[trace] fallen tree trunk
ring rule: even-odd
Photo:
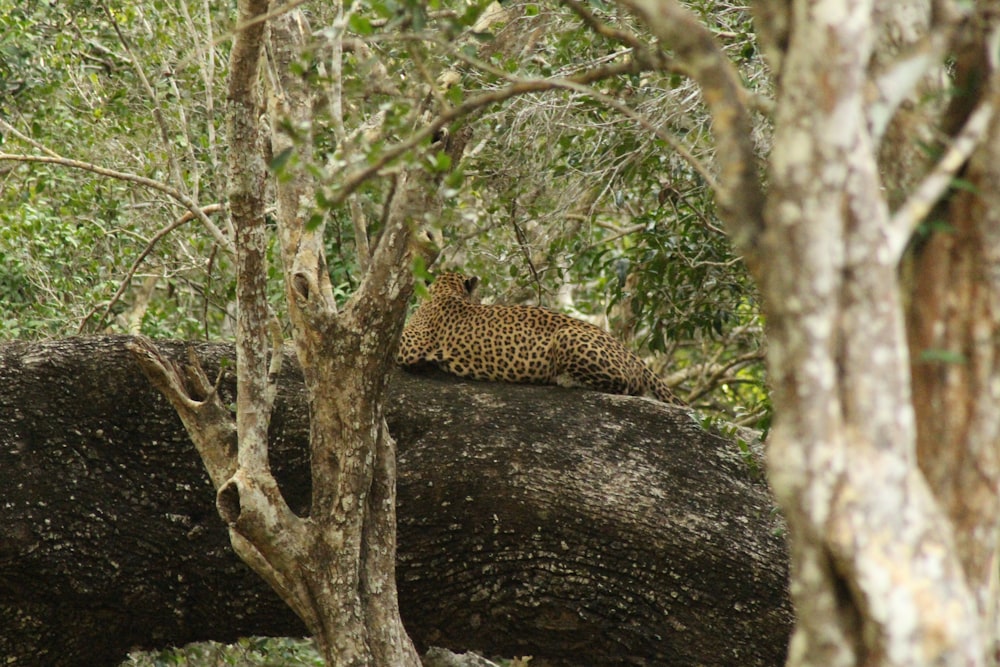
[[[791,619],[786,587],[787,553],[766,487],[733,443],[703,431],[685,411],[642,399],[555,388],[465,382],[397,373],[391,381],[389,425],[399,444],[399,596],[406,628],[421,649],[432,645],[496,655],[531,655],[560,664],[778,665],[783,663]],[[250,635],[302,635],[301,623],[231,551],[206,474],[173,409],[148,383],[125,349],[126,338],[90,338],[0,346],[0,652],[10,665],[115,665],[128,650]],[[288,360],[272,425],[272,467],[292,507],[305,514],[309,495],[307,432],[299,372]],[[229,345],[194,346],[211,378],[233,353]],[[232,401],[232,366],[224,364],[220,392]],[[180,361],[184,345],[163,343],[160,348]]]

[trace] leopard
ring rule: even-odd
[[[582,387],[606,393],[650,397],[665,403],[684,405],[671,390],[641,359],[607,331],[591,323],[540,306],[481,304],[475,293],[480,279],[453,271],[439,273],[430,285],[428,298],[419,305],[403,329],[396,357],[398,364],[411,371],[430,366],[463,378],[487,381]]]

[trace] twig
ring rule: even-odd
[[[726,375],[731,371],[737,370],[752,363],[761,362],[765,359],[765,351],[758,349],[740,355],[720,364],[715,362],[700,366],[699,373],[702,377],[699,382],[699,386],[693,389],[686,398],[689,401],[693,401],[709,393],[722,384],[747,383],[753,384],[753,381]]]
[[[158,98],[145,73],[133,51],[130,44],[113,13],[103,0],[100,5],[113,28],[128,56],[133,69],[136,73],[151,104],[151,110],[157,126],[160,132],[160,138],[165,150],[171,175],[175,183],[182,184],[180,168],[171,149],[170,132],[163,114]]]
[[[926,216],[949,186],[959,169],[965,164],[985,133],[995,111],[991,98],[986,97],[969,117],[964,127],[954,138],[943,156],[893,215],[890,222],[890,246],[896,256],[900,254],[917,226]]]
[[[615,28],[601,21],[582,3],[577,0],[563,0],[563,4],[567,6],[594,32],[609,39],[626,44],[633,52],[637,61],[652,69],[666,69],[666,58],[662,51],[652,50],[633,33]]]
[[[654,125],[649,119],[612,97],[599,92],[588,86],[570,81],[566,81],[557,83],[557,86],[581,93],[598,101],[630,119],[668,145],[685,159],[702,177],[711,190],[718,191],[718,184],[710,170],[699,160],[677,139]]]
[[[532,257],[528,240],[522,228],[517,220],[516,209],[516,201],[512,201],[510,207],[510,218],[517,242],[527,264],[538,292],[538,297],[540,301],[542,295],[541,280],[539,274]]]
[[[39,156],[22,154],[0,153],[0,161],[30,162],[53,164],[88,171],[99,175],[135,183],[165,194],[187,208],[205,227],[219,244],[230,253],[234,252],[233,243],[207,216],[195,201],[183,193],[161,182],[134,174],[98,166],[94,164],[52,155]],[[13,130],[10,125],[0,118],[0,129]]]
[[[675,139],[657,128],[636,112],[610,97],[597,92],[586,85],[613,72],[634,71],[634,63],[612,68],[599,68],[568,77],[557,77],[546,79],[524,79],[516,81],[503,88],[485,92],[468,99],[456,106],[444,110],[421,129],[417,130],[407,139],[386,150],[376,158],[346,176],[340,189],[331,199],[331,206],[337,206],[366,181],[377,174],[390,163],[418,146],[448,124],[481,109],[523,94],[561,89],[567,89],[589,95],[631,118],[676,150],[695,167],[711,186],[715,187],[715,180],[709,171]]]
[[[220,36],[211,40],[211,48],[215,48],[232,39],[241,32],[258,24],[280,16],[295,9],[301,5],[306,3],[308,0],[291,0],[280,5],[270,12],[253,17],[253,18],[235,26],[233,29],[226,32]],[[185,69],[197,55],[197,51],[191,55],[178,61],[174,69],[178,71]]]
[[[205,340],[209,340],[209,333],[208,314],[210,301],[209,296],[211,288],[214,265],[218,249],[217,245],[213,243],[209,256],[206,268],[206,282],[202,296],[202,322]]]
[[[622,0],[622,4],[636,14],[663,43],[669,44],[677,60],[688,70],[687,74],[699,85],[712,119],[712,130],[716,138],[716,152],[721,186],[714,189],[721,219],[726,222],[734,245],[746,258],[751,267],[760,267],[763,258],[758,251],[760,237],[764,228],[764,191],[760,178],[760,165],[753,141],[753,126],[747,105],[747,93],[733,64],[709,30],[685,7],[673,0]]]
[[[472,66],[509,82],[508,95],[492,100],[488,96],[495,95],[497,91],[473,98],[456,108],[472,111],[526,92],[540,92],[553,89],[566,89],[586,95],[632,120],[672,148],[700,174],[714,191],[718,191],[718,185],[712,172],[678,140],[662,130],[641,114],[614,98],[594,90],[588,84],[623,74],[633,74],[646,69],[673,71],[677,70],[662,52],[653,52],[632,34],[605,26],[577,2],[568,2],[571,8],[583,17],[590,26],[601,34],[629,45],[629,50],[610,54],[608,59],[631,55],[631,59],[626,62],[603,64],[569,76],[559,76],[546,79],[529,79],[517,78],[487,62],[469,55],[449,43],[430,35],[396,35],[393,39],[424,41],[431,41],[449,50],[454,57]],[[435,128],[443,126],[457,115],[454,109],[445,108],[440,116],[448,118],[444,123],[436,124]],[[408,147],[403,151],[396,152],[381,164],[379,168],[420,142],[405,142]],[[360,184],[352,184],[349,176],[346,188],[355,189]],[[530,86],[529,90],[517,91],[520,86]],[[370,170],[367,177],[378,172]],[[604,26],[605,30],[600,30],[595,26]],[[428,135],[421,133],[421,140]],[[343,201],[338,195],[336,201]]]
[[[329,95],[332,122],[336,139],[341,148],[347,145],[347,136],[343,116],[343,65],[344,37],[350,16],[359,4],[354,2],[345,14],[342,2],[337,4],[337,15],[329,41],[332,53],[330,57],[332,86]],[[371,250],[368,237],[368,226],[357,198],[352,196],[347,201],[354,234],[355,251],[362,274],[367,270],[371,254]]]
[[[107,320],[111,310],[127,289],[138,268],[160,240],[179,227],[195,219],[196,216],[189,211],[176,221],[172,223],[153,236],[146,246],[133,263],[125,277],[121,282],[118,289],[106,306],[105,310],[99,321],[98,326]],[[81,334],[90,318],[96,313],[98,307],[96,306],[83,317],[76,333]],[[217,212],[223,209],[222,204],[215,204],[204,207],[201,212],[206,215]]]

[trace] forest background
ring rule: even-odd
[[[571,8],[536,3],[373,3],[342,8],[322,3],[306,8],[312,24],[323,27],[294,66],[324,97],[309,129],[313,162],[305,166],[319,178],[314,214],[326,223],[326,256],[339,305],[354,292],[362,275],[361,256],[378,235],[394,172],[409,166],[445,174],[439,218],[423,221],[443,249],[437,265],[482,277],[480,291],[488,301],[541,303],[598,323],[635,348],[708,418],[764,426],[769,416],[763,369],[762,328],[754,287],[712,212],[712,139],[695,84],[673,72],[642,72],[630,64],[629,46],[596,34]],[[4,1],[0,69],[4,153],[34,153],[41,161],[1,161],[0,339],[37,339],[95,333],[140,333],[154,338],[233,339],[236,327],[236,271],[227,245],[225,99],[235,3],[17,3]],[[472,130],[472,139],[457,166],[422,139],[349,195],[337,191],[348,158],[376,162],[412,135],[435,105],[447,110],[477,92],[498,96],[446,131]],[[699,10],[740,57],[748,77],[766,86],[747,11],[708,3]],[[276,313],[284,312],[276,235],[268,245],[270,301]],[[590,6],[609,25],[635,26],[635,21],[611,5]],[[331,52],[345,27],[343,72],[330,72]],[[280,178],[290,155],[272,156],[268,169]],[[570,77],[597,68],[591,84]]]
[[[263,199],[280,198],[283,184],[310,178],[308,230],[322,229],[333,298],[348,309],[379,236],[393,237],[395,187],[413,173],[433,178],[437,203],[415,222],[441,249],[438,263],[482,276],[487,300],[541,303],[596,321],[639,350],[709,425],[746,424],[768,436],[768,476],[789,525],[796,622],[789,664],[988,664],[997,636],[998,437],[1000,288],[998,76],[1000,14],[993,3],[777,2],[746,7],[722,2],[585,3],[370,3],[288,6],[277,13],[301,9],[314,29],[285,70],[271,52],[264,78],[275,91],[303,84],[313,95],[308,117],[270,117],[266,186]],[[235,4],[178,3],[27,3],[2,0],[0,261],[1,337],[11,339],[116,331],[182,338],[229,338],[239,331],[229,214],[226,205],[242,162],[222,120]],[[273,311],[283,313],[280,271],[273,267],[265,285]],[[281,265],[272,233],[268,267]],[[264,221],[281,229],[281,204]],[[459,137],[460,153],[440,149]]]
[[[388,143],[412,133],[415,113],[431,90],[452,106],[475,91],[498,91],[514,82],[534,82],[537,90],[479,109],[469,121],[474,136],[458,171],[449,175],[441,218],[432,222],[442,239],[441,265],[482,277],[480,293],[487,301],[541,303],[602,324],[643,354],[689,400],[744,424],[766,419],[761,323],[754,288],[712,211],[710,123],[693,82],[676,74],[651,72],[601,77],[593,86],[569,81],[570,75],[598,66],[622,67],[629,50],[595,34],[570,8],[527,3],[508,6],[458,5],[374,3],[352,9],[347,26],[357,49],[377,49],[377,55],[347,57],[343,74],[344,128],[371,162],[380,158]],[[225,142],[220,124],[233,5],[158,3],[124,6],[63,3],[11,3],[5,10],[3,73],[4,121],[26,138],[79,165],[3,163],[3,232],[0,238],[0,297],[5,303],[0,338],[33,338],[103,332],[139,332],[154,337],[218,339],[233,336],[235,281],[231,258],[219,247],[220,231],[185,218],[182,196],[206,208],[225,202]],[[354,291],[359,274],[352,215],[378,220],[388,186],[385,178],[365,182],[344,206],[337,204],[335,129],[329,113],[319,113],[313,133],[323,182],[315,213],[328,219],[327,255],[332,279],[341,302]],[[750,15],[737,7],[702,3],[699,14],[718,31],[754,86],[767,87],[763,63],[755,54]],[[438,169],[424,139],[401,159]],[[323,56],[323,32],[299,66],[312,69]],[[330,5],[308,8],[316,25],[333,25]],[[131,176],[119,179],[88,171],[87,164]],[[607,21],[635,23],[609,4]],[[328,85],[330,74],[310,73],[317,85]],[[281,282],[273,276],[273,297],[281,298]],[[19,139],[7,131],[8,151]],[[758,140],[766,144],[766,123]]]

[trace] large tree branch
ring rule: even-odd
[[[767,490],[731,442],[704,432],[685,412],[652,401],[558,388],[463,382],[393,373],[386,419],[399,445],[399,600],[407,630],[417,643],[507,655],[532,655],[570,664],[775,665],[782,663],[789,626],[784,542]],[[0,625],[0,653],[13,665],[114,665],[131,646],[167,646],[210,638],[226,640],[249,634],[303,635],[305,628],[264,582],[235,557],[214,506],[215,493],[173,408],[148,381],[126,348],[127,338],[90,338],[0,347]],[[271,427],[271,468],[292,508],[301,513],[309,507],[308,429],[301,377],[291,360],[285,363]],[[216,376],[221,358],[234,355],[230,346],[201,344],[196,350],[210,378]],[[233,400],[232,366],[228,366],[219,389],[224,405]],[[186,359],[182,345],[159,343],[169,360]]]

